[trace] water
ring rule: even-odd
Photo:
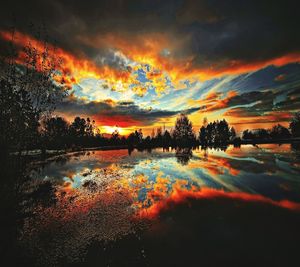
[[[226,151],[213,149],[199,150],[164,151],[160,149],[139,152],[135,150],[130,153],[126,150],[92,151],[68,154],[33,164],[31,173],[32,181],[26,185],[24,191],[28,198],[23,207],[32,214],[25,221],[19,242],[27,261],[36,265],[91,266],[208,266],[226,265],[245,266],[292,266],[296,257],[300,236],[298,228],[300,224],[300,154],[289,145],[261,145],[257,146],[245,145],[240,148],[228,147]]]

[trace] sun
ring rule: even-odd
[[[120,135],[124,135],[126,134],[126,130],[124,128],[116,126],[101,126],[100,129],[101,132],[104,133],[111,134],[115,131],[117,130],[118,131]]]

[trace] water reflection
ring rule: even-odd
[[[45,162],[36,164],[32,173],[33,181],[28,185],[26,192],[28,201],[24,204],[24,208],[31,211],[36,216],[27,218],[23,231],[22,242],[24,247],[34,248],[44,255],[40,259],[54,260],[62,256],[71,260],[84,257],[90,244],[94,242],[107,242],[111,240],[118,240],[148,227],[150,221],[157,220],[159,216],[174,207],[190,201],[204,201],[221,200],[221,204],[230,201],[237,203],[257,203],[295,212],[300,210],[300,168],[298,151],[289,145],[264,145],[254,146],[248,145],[238,148],[230,146],[226,149],[185,149],[177,150],[155,149],[151,151],[121,150],[81,152],[52,158]],[[47,242],[42,244],[40,240],[44,233],[52,233]],[[57,248],[62,249],[62,243],[64,252],[58,252]]]
[[[193,156],[192,151],[192,149],[190,148],[177,148],[176,151],[175,155],[177,159],[177,162],[181,164],[182,165],[187,165],[189,161],[192,157]]]
[[[240,148],[230,147],[226,150],[222,149],[217,150],[208,148],[197,150],[186,149],[168,150],[157,149],[150,151],[138,151],[134,150],[129,153],[125,150],[99,151],[76,153],[51,159],[42,166],[38,166],[32,174],[37,179],[54,180],[62,186],[68,186],[72,188],[80,188],[89,180],[95,181],[96,176],[105,179],[106,173],[113,169],[116,177],[123,176],[130,188],[131,182],[139,179],[141,174],[148,182],[141,187],[143,192],[158,185],[162,178],[169,184],[166,188],[170,189],[172,184],[179,181],[185,181],[189,187],[208,188],[236,192],[244,192],[252,194],[259,194],[274,200],[287,199],[294,201],[300,201],[299,194],[299,161],[298,152],[294,151],[289,145],[263,145],[257,146],[247,145]]]

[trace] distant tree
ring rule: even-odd
[[[220,121],[216,126],[217,127],[216,134],[215,142],[222,144],[229,142],[231,135],[231,133],[229,129],[229,126],[226,120],[224,119]]]
[[[70,126],[69,130],[70,136],[73,142],[73,144],[82,145],[83,145],[83,141],[85,136],[86,136],[86,125],[87,127],[86,121],[84,118],[76,117]]]
[[[206,128],[204,125],[200,128],[199,135],[199,140],[201,145],[206,145],[207,143],[207,133]]]
[[[173,137],[175,141],[178,146],[192,146],[195,141],[195,135],[193,131],[192,123],[191,122],[185,114],[181,114],[177,119],[175,125],[173,133]]]
[[[68,130],[69,126],[67,122],[64,118],[60,117],[53,117],[46,119],[44,123],[44,129],[43,133],[47,144],[55,148],[61,148],[67,145]]]
[[[288,129],[283,126],[279,124],[275,126],[271,129],[270,134],[271,138],[274,139],[283,139],[290,138],[291,136],[291,134]]]
[[[136,138],[135,133],[130,133],[127,138],[127,143],[129,147],[134,147],[137,143],[137,142]]]
[[[120,133],[119,133],[118,129],[115,129],[113,133],[111,135],[111,141],[113,145],[119,145],[121,141],[120,137]]]
[[[236,132],[233,126],[232,128],[231,126],[230,131],[230,140],[233,141],[236,137]]]
[[[207,139],[207,129],[208,121],[206,117],[204,117],[202,125],[199,131],[199,141],[201,145],[207,145],[208,140]]]
[[[137,130],[139,131],[135,131],[135,134],[139,144],[140,143],[143,141],[143,136],[142,129]]]
[[[233,127],[230,130],[228,124],[226,120],[222,119],[224,120],[218,121],[218,120],[211,123],[207,123],[207,120],[206,123],[200,128],[199,135],[199,140],[202,145],[222,145],[227,143],[231,140],[231,136],[235,136],[235,131]]]
[[[129,135],[127,139],[127,143],[129,147],[140,146],[142,144],[143,140],[143,136],[142,129],[140,129],[130,134]]]
[[[248,130],[244,130],[242,135],[242,139],[246,140],[250,140],[254,139],[254,134],[251,132],[253,131],[251,131],[247,129]]]
[[[87,137],[93,137],[95,133],[95,123],[94,119],[92,122],[89,117],[86,120],[86,127],[85,132]]]
[[[156,130],[155,139],[154,137],[154,142],[155,146],[162,146],[163,144],[162,145],[163,141],[163,134],[161,126],[160,128],[159,126]]]
[[[263,140],[268,139],[270,138],[270,134],[268,130],[264,129],[258,129],[254,131],[254,133],[255,139],[259,140]]]
[[[143,141],[143,146],[147,148],[150,148],[152,146],[151,137],[148,135]]]
[[[252,131],[248,130],[243,131],[242,139],[243,138],[245,140],[251,140],[260,141],[270,139],[270,134],[268,130],[264,129],[256,129]]]
[[[167,147],[171,146],[172,140],[170,132],[167,130],[165,130],[165,131],[162,138],[163,142],[163,147]]]
[[[300,112],[297,112],[294,116],[294,118],[293,118],[291,123],[290,123],[289,127],[291,130],[292,136],[295,137],[300,137]]]
[[[155,137],[155,129],[152,129],[151,134],[151,138],[154,139]]]

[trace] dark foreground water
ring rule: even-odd
[[[198,150],[164,151],[160,149],[142,152],[134,151],[129,154],[127,150],[79,152],[55,157],[43,162],[37,162],[31,165],[30,179],[21,187],[23,196],[20,208],[24,218],[17,228],[16,259],[14,264],[20,266],[299,266],[300,222],[300,154],[289,145],[261,145],[257,147],[244,145],[240,148],[229,147],[226,151],[218,150]]]

